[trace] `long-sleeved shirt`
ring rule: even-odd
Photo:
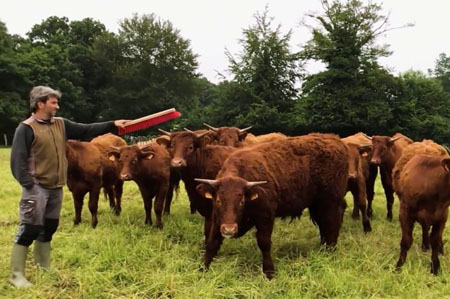
[[[24,123],[20,123],[16,129],[12,145],[10,163],[12,174],[21,185],[26,188],[31,188],[36,183],[36,179],[33,176],[29,161],[32,154],[32,148],[35,137],[33,130],[30,126]],[[71,139],[86,140],[105,133],[111,132],[116,128],[113,121],[88,124],[77,123],[63,118],[65,130],[65,139]],[[47,124],[52,125],[51,121],[46,121]],[[65,156],[65,152],[60,154]],[[41,120],[37,120],[41,122],[46,122]],[[56,160],[58,157],[54,156]],[[55,155],[59,154],[55,152]]]

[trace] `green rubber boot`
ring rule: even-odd
[[[50,270],[50,251],[51,249],[50,242],[41,242],[36,240],[34,246],[34,254],[35,262],[42,268],[46,270]]]
[[[27,288],[33,285],[26,279],[24,275],[26,259],[27,257],[28,247],[17,244],[14,244],[13,247],[11,257],[11,277],[9,281],[17,288]]]

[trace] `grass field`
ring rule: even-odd
[[[81,225],[73,227],[74,208],[71,194],[66,188],[59,228],[52,243],[52,270],[44,272],[37,268],[30,252],[25,275],[35,285],[29,290],[14,289],[8,282],[11,245],[18,226],[18,205],[21,189],[10,173],[9,166],[10,149],[0,149],[0,297],[5,298],[389,298],[437,298],[450,296],[450,253],[441,257],[441,273],[436,277],[429,273],[430,253],[423,253],[420,248],[421,239],[419,225],[415,228],[413,245],[409,252],[408,259],[401,271],[393,271],[398,257],[401,232],[398,220],[398,199],[394,206],[394,221],[389,223],[385,218],[386,214],[385,200],[381,185],[377,182],[371,233],[363,234],[361,222],[352,220],[351,216],[352,202],[351,195],[347,195],[348,205],[336,250],[331,252],[319,247],[318,228],[312,224],[306,210],[301,220],[287,221],[277,220],[272,238],[272,255],[276,270],[276,277],[271,281],[266,280],[261,270],[261,254],[257,246],[253,230],[240,239],[225,240],[218,255],[207,272],[200,271],[203,259],[202,248],[202,219],[198,214],[190,215],[187,197],[183,189],[173,203],[171,215],[163,218],[164,224],[163,230],[145,226],[143,204],[134,182],[125,183],[122,213],[118,218],[109,209],[109,205],[102,197],[99,204],[99,223],[96,229],[91,229],[86,197]],[[449,231],[444,231],[444,249],[448,248]]]

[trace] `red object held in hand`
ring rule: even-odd
[[[175,108],[171,108],[163,111],[133,120],[128,122],[124,124],[124,128],[119,128],[118,134],[121,135],[139,130],[145,129],[149,127],[180,117],[181,113],[175,110]]]

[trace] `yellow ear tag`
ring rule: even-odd
[[[155,155],[151,154],[150,155],[145,158],[145,159],[149,160],[153,158],[153,156]]]
[[[250,200],[252,200],[252,201],[258,198],[258,196],[259,198],[258,193],[253,193],[251,196]]]
[[[209,192],[205,192],[205,193],[204,197],[207,198],[212,199],[213,197],[211,193]]]
[[[366,152],[364,152],[360,155],[363,157],[369,156],[368,155],[368,153]]]
[[[110,155],[109,158],[110,161],[115,161],[115,156],[114,155]]]

